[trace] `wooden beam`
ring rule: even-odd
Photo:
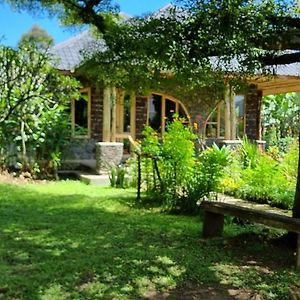
[[[230,87],[229,95],[230,101],[230,134],[231,140],[236,140],[236,117],[235,100],[235,94],[232,87]]]
[[[268,211],[264,211],[257,209],[249,208],[223,202],[202,201],[200,207],[205,210],[217,214],[221,214],[234,216],[243,219],[251,221],[269,226],[288,230],[288,231],[300,233],[300,219],[294,218],[280,214]]]
[[[275,87],[261,88],[262,92],[263,97],[264,96],[276,94],[282,94],[294,92],[300,92],[300,84],[299,82],[299,86],[295,87],[296,86],[287,86]]]
[[[110,138],[111,120],[111,88],[108,86],[106,86],[103,91],[103,125],[102,140],[105,142],[110,142]]]
[[[121,134],[123,131],[123,109],[124,91],[119,89],[117,91],[116,109],[116,130],[117,134]]]
[[[230,121],[231,115],[230,110],[231,112],[230,105],[230,91],[229,87],[226,87],[224,101],[225,99],[225,138],[226,140],[230,140],[231,138],[231,125]]]
[[[112,86],[114,87],[111,87],[111,142],[116,142],[116,102],[117,94],[116,87]]]
[[[136,97],[135,92],[131,92],[130,95],[130,128],[130,132],[131,136],[135,141],[136,135]]]
[[[297,239],[296,254],[296,266],[299,267],[300,267],[300,233],[298,233],[297,235]]]
[[[161,136],[163,136],[165,132],[166,121],[165,117],[166,103],[165,96],[162,96],[161,111]]]

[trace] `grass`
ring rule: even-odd
[[[201,239],[201,218],[169,215],[150,210],[133,208],[134,190],[119,190],[85,185],[79,182],[66,181],[55,183],[20,186],[0,184],[0,299],[140,299],[157,293],[169,291],[188,284],[227,285],[259,291],[268,299],[287,299],[287,287],[300,283],[300,272],[293,267],[292,251],[269,243],[263,227],[242,227],[230,223],[226,225],[224,238],[205,240]]]

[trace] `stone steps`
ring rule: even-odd
[[[109,174],[103,174],[99,175],[93,174],[87,172],[76,170],[67,170],[65,171],[59,171],[59,176],[63,178],[64,177],[68,177],[69,175],[72,179],[74,176],[74,180],[76,178],[83,182],[87,184],[103,186],[110,186]]]

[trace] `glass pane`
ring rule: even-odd
[[[168,124],[168,123],[173,121],[173,116],[176,112],[176,103],[174,101],[167,99],[166,99],[165,116],[166,120],[166,124]]]
[[[86,93],[82,93],[82,97],[79,99],[75,101],[74,109],[75,119],[74,117],[75,127],[75,135],[87,135],[88,133],[88,96]]]
[[[242,95],[238,95],[236,96],[235,97],[235,103],[236,113],[236,117],[243,117],[244,115],[244,96]]]
[[[149,125],[155,130],[160,131],[161,127],[161,115],[162,97],[159,95],[157,95],[153,94],[149,102]]]
[[[123,117],[124,117],[123,131],[126,132],[130,132],[130,119],[131,113],[130,115],[131,109],[131,102],[130,95],[126,94],[124,98],[124,108],[123,113],[124,113]]]
[[[239,95],[235,97],[236,118],[236,130],[237,136],[238,138],[242,138],[244,135],[244,97],[243,95]]]
[[[219,133],[219,137],[224,137],[225,135],[225,105],[226,104],[222,103],[220,105],[220,122],[219,127],[220,125],[219,129],[220,131]]]
[[[236,121],[236,133],[238,138],[242,138],[244,135],[244,119],[242,116],[241,118],[237,118]]]
[[[217,126],[219,125],[215,124],[211,124],[209,122],[206,126],[206,137],[211,138],[217,138]]]
[[[188,123],[188,117],[186,113],[181,104],[179,104],[179,110],[178,112],[179,118],[182,118],[186,120],[186,123]]]
[[[218,122],[218,109],[214,109],[214,110],[211,114],[209,120],[209,122]]]

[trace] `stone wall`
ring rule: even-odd
[[[100,141],[102,140],[103,114],[102,115],[103,107],[103,91],[104,90],[93,87],[92,89],[91,96],[91,137],[93,140]]]
[[[105,173],[111,169],[112,167],[117,166],[122,162],[123,154],[123,143],[111,142],[98,142],[100,143],[96,143],[96,172],[99,174]]]
[[[261,91],[257,90],[256,86],[252,85],[249,89],[246,95],[246,108],[245,106],[246,112],[245,117],[246,119],[245,130],[247,137],[251,140],[260,140],[261,138],[261,107],[262,95]]]
[[[95,169],[96,164],[95,155],[95,140],[91,139],[73,139],[64,147],[62,157],[63,159],[61,169],[79,169],[86,168]]]

